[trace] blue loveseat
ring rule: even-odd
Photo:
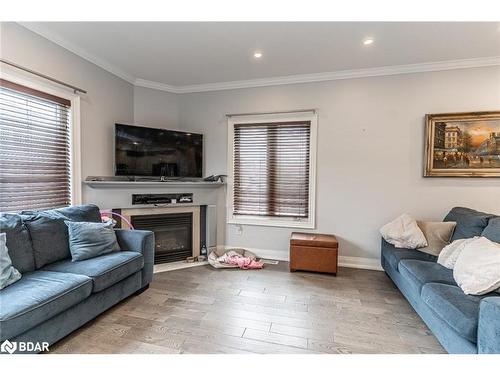
[[[495,292],[480,296],[465,295],[455,282],[453,276],[453,271],[438,264],[436,257],[416,250],[396,248],[382,239],[381,263],[384,269],[439,341],[449,353],[500,353],[500,294]],[[479,236],[484,236],[493,241],[500,242],[500,217],[476,211],[466,208],[456,207],[451,210],[444,220],[458,222],[451,240]]]
[[[20,280],[0,291],[0,342],[7,340],[14,342],[43,342],[54,343],[125,298],[146,289],[152,279],[154,254],[154,234],[149,231],[115,230],[121,250],[90,259],[72,262],[70,256],[68,241],[68,233],[64,220],[95,222],[101,222],[98,206],[86,205],[38,212],[24,212],[20,214],[1,214],[0,219],[0,231],[6,233],[8,250],[13,264],[23,275]]]

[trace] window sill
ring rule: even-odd
[[[315,225],[313,220],[303,221],[292,220],[288,220],[269,218],[252,218],[234,217],[227,220],[227,224],[234,225],[249,225],[258,226],[281,227],[286,228],[309,229],[315,229]]]

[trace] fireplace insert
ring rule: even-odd
[[[138,215],[131,217],[131,222],[135,229],[149,230],[154,232],[155,236],[155,264],[185,260],[188,257],[193,256],[193,245],[192,241],[193,233],[193,213],[176,213],[172,214]]]

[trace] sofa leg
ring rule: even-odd
[[[138,290],[133,294],[135,295],[139,295],[145,291],[149,288],[149,284],[147,284],[147,285]]]

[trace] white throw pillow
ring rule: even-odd
[[[466,294],[477,295],[482,295],[493,291],[500,288],[500,244],[489,240],[484,237],[480,237],[468,242],[461,252],[455,264],[453,275],[457,283]]]
[[[417,224],[416,220],[407,214],[403,214],[391,222],[383,226],[380,230],[382,237],[388,242],[399,248],[415,249],[425,247],[428,245],[427,241],[423,233]]]
[[[462,251],[467,244],[472,241],[480,237],[475,237],[473,238],[461,239],[453,241],[453,242],[443,248],[438,257],[437,263],[449,269],[454,269],[455,264]]]

